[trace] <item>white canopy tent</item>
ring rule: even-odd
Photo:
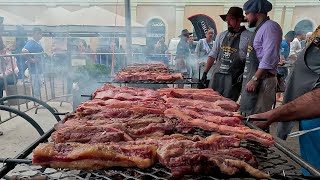
[[[46,11],[40,16],[36,17],[35,25],[47,25],[51,26],[68,25],[73,25],[96,26],[105,26],[112,27],[116,26],[123,27],[125,26],[125,18],[121,16],[96,6],[84,8],[77,11],[71,12],[61,7],[54,8],[50,8]],[[143,25],[136,22],[132,22],[132,27],[143,27]]]
[[[70,25],[68,24],[72,23],[72,12],[69,11],[61,7],[58,7],[54,8],[48,8],[48,10],[47,10],[39,15],[40,16],[35,17],[35,20],[34,25],[46,25],[53,26],[66,25]]]
[[[32,21],[22,17],[16,15],[7,11],[0,9],[0,16],[4,18],[3,24],[8,25],[29,25],[33,24]]]
[[[72,15],[74,20],[73,24],[80,25],[89,25],[98,26],[96,25],[105,26],[119,26],[124,27],[125,25],[125,17],[116,14],[99,7],[95,6],[87,8],[86,8],[73,12]],[[135,27],[143,27],[143,25],[136,22],[132,22],[132,26]]]

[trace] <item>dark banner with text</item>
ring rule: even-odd
[[[211,28],[214,30],[214,40],[217,34],[216,24],[215,24],[214,20],[210,17],[206,15],[202,14],[196,14],[198,15],[194,15],[188,18],[191,22],[193,24],[196,35],[198,40],[204,38],[207,31]]]

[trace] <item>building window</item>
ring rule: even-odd
[[[303,20],[299,21],[296,25],[294,29],[297,32],[303,32],[305,34],[308,32],[313,32],[314,27],[312,22],[309,20]]]

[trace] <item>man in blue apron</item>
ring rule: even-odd
[[[232,100],[237,101],[241,91],[241,78],[244,68],[246,52],[249,39],[252,33],[248,31],[244,27],[240,25],[244,20],[243,12],[242,8],[236,7],[231,7],[227,14],[219,16],[228,23],[228,30],[223,32],[218,35],[214,44],[211,52],[209,55],[208,59],[202,78],[202,83],[205,83],[207,79],[207,74],[211,68],[214,63],[212,77],[209,84],[209,87],[218,92],[223,96]]]
[[[266,0],[249,0],[244,5],[244,10],[246,14],[246,18],[249,24],[249,27],[255,27],[254,34],[249,42],[245,67],[243,75],[243,80],[240,104],[240,111],[245,115],[249,115],[257,113],[265,112],[271,109],[275,101],[276,95],[277,77],[276,79],[277,68],[280,58],[280,45],[282,38],[282,31],[279,24],[269,19],[267,13],[272,10],[272,4]]]
[[[275,122],[286,122],[299,120],[299,130],[309,130],[320,126],[320,113],[318,105],[320,102],[320,25],[312,36],[312,43],[307,44],[307,47],[299,54],[298,59],[295,63],[289,79],[284,97],[284,101],[285,105],[279,107],[271,111],[250,116],[253,118],[264,118],[269,120],[266,122],[255,122],[255,124],[261,128],[265,128]],[[319,156],[320,150],[320,145],[319,141],[320,137],[320,129],[303,135],[299,137],[300,145],[300,151],[302,158],[320,170],[320,160]],[[310,175],[307,171],[303,170],[303,175]]]

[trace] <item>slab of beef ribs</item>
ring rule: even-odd
[[[124,167],[132,167],[147,168],[153,165],[156,160],[156,147],[151,145],[126,145],[108,144],[95,144],[65,143],[60,143],[56,144],[50,143],[40,144],[33,152],[33,158],[32,160],[33,164],[47,167],[58,168],[76,169],[87,170],[94,170],[117,166]]]
[[[231,148],[230,143],[227,141],[228,139],[221,138],[221,136],[214,137],[208,138],[204,140],[195,142],[190,140],[186,140],[176,141],[169,142],[158,148],[157,152],[159,160],[162,164],[171,169],[173,176],[177,178],[187,174],[214,174],[220,171],[225,174],[230,175],[234,175],[241,170],[248,172],[252,176],[258,178],[268,178],[269,175],[255,168],[258,165],[252,153],[248,150],[244,148]]]
[[[221,123],[219,123],[220,120],[224,118],[230,118],[228,117],[218,117],[216,121],[205,119],[195,118],[178,109],[179,108],[172,108],[165,111],[165,115],[168,117],[174,117],[179,119],[180,123],[177,127],[182,131],[189,128],[186,127],[197,127],[205,130],[214,131],[223,134],[229,135],[229,134],[233,135],[237,135],[239,138],[244,139],[255,141],[260,143],[266,146],[270,146],[274,144],[274,142],[273,137],[269,134],[262,131],[251,129],[249,127],[245,126],[241,126],[235,125],[231,126],[227,124]],[[238,121],[233,121],[236,122]]]
[[[96,90],[93,94],[93,99],[99,99],[106,100],[110,99],[125,100],[133,101],[140,100],[149,101],[154,101],[160,98],[160,94],[157,92],[153,90],[145,88],[122,87],[117,87],[110,85],[106,84],[101,88]]]
[[[87,120],[84,118],[75,118],[73,119],[69,118],[65,123],[59,123],[56,127],[57,131],[52,134],[54,142],[76,142],[99,143],[113,141],[115,142],[123,140],[125,141],[138,138],[154,136],[155,137],[162,136],[166,134],[172,134],[176,129],[176,120],[168,118],[161,116],[152,116],[151,115],[138,118],[108,118],[97,120]],[[114,136],[114,138],[106,138],[109,136]]]
[[[183,79],[183,77],[181,73],[170,73],[167,66],[163,64],[153,64],[152,65],[148,64],[142,64],[129,66],[125,68],[121,71],[117,73],[114,79],[116,81],[132,82],[141,81],[146,81],[163,82],[165,81],[170,82]]]

